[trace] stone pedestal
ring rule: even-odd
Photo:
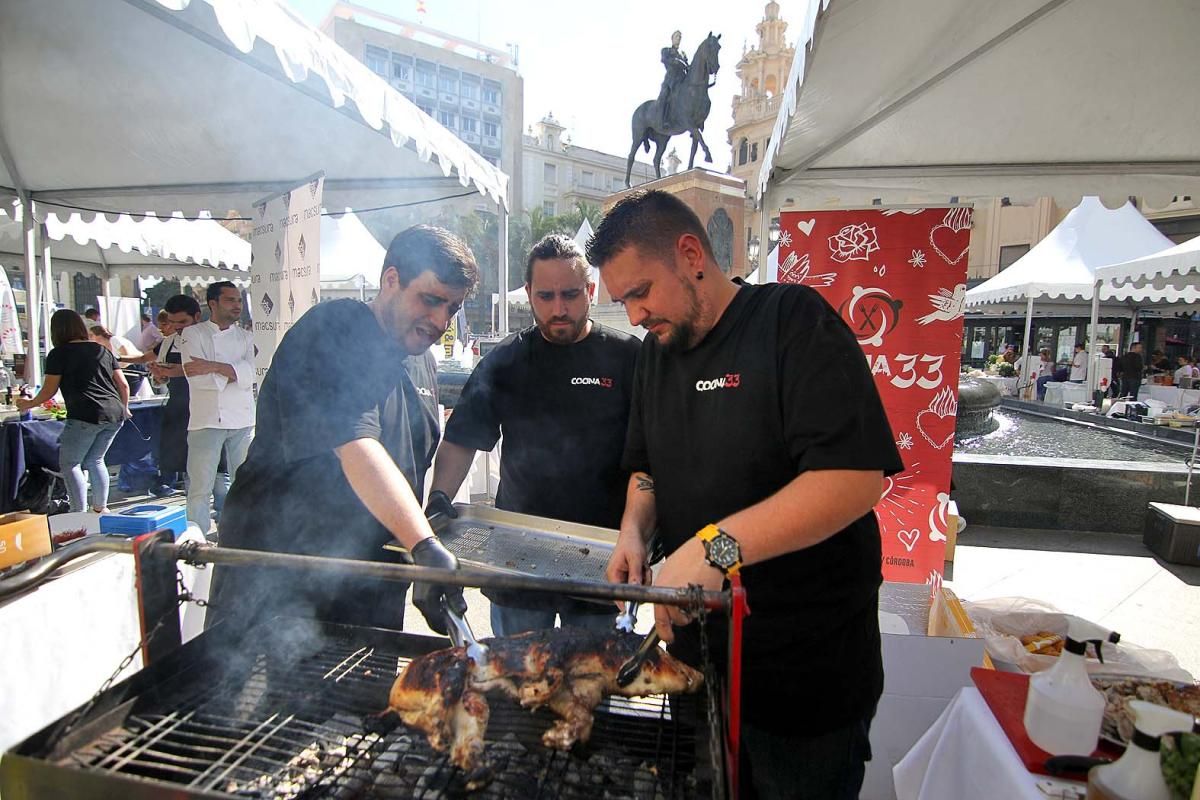
[[[717,261],[726,273],[736,277],[743,277],[749,272],[747,255],[748,238],[744,181],[730,175],[694,168],[611,195],[605,199],[603,206],[605,211],[632,191],[657,189],[677,195],[694,211],[706,227]],[[599,303],[607,303],[612,300],[601,283]]]

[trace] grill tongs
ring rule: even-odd
[[[625,687],[631,684],[637,676],[643,663],[660,641],[656,626],[643,640],[637,650],[619,669],[616,680],[618,686]],[[616,629],[633,634],[636,618],[636,613],[639,603],[634,601],[628,603],[626,612],[618,616],[616,622]]]
[[[467,620],[453,611],[443,597],[442,606],[445,615],[449,623],[448,628],[450,638],[455,647],[466,647],[467,655],[478,665],[482,665],[488,659],[488,648],[477,640]]]

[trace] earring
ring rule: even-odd
[[[704,276],[704,272],[697,272],[696,275],[696,279],[698,280],[702,280]]]

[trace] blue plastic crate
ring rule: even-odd
[[[102,533],[134,536],[165,529],[171,529],[177,537],[187,529],[186,509],[182,506],[170,506],[147,504],[132,507],[115,514],[108,514],[100,516],[100,529]]]

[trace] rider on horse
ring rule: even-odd
[[[679,49],[681,41],[681,32],[677,30],[672,34],[670,47],[664,47],[661,51],[661,60],[666,70],[666,74],[663,81],[658,99],[663,127],[669,120],[669,102],[674,89],[683,83],[687,75],[689,66],[687,55]]]

